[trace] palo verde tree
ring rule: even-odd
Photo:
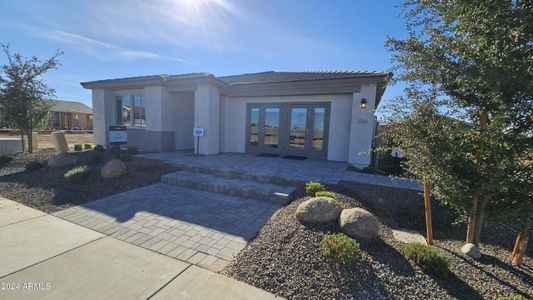
[[[389,38],[385,44],[393,54],[395,80],[406,81],[419,87],[430,87],[449,98],[449,108],[459,109],[471,125],[471,130],[461,131],[461,136],[453,136],[454,147],[463,157],[451,156],[442,160],[458,169],[435,169],[432,176],[433,186],[439,191],[441,198],[457,207],[462,207],[467,213],[468,225],[466,242],[479,243],[482,226],[487,215],[513,214],[517,207],[531,207],[531,197],[519,197],[510,202],[512,187],[505,184],[514,184],[521,169],[531,167],[528,155],[532,148],[533,122],[533,42],[533,2],[529,0],[506,1],[502,0],[489,0],[476,2],[459,0],[406,0],[403,4],[403,14],[409,34],[405,39]],[[452,159],[459,159],[460,164],[453,163]],[[531,187],[529,178],[526,184]],[[508,210],[499,210],[504,206]]]
[[[42,75],[48,71],[56,68],[59,64],[58,57],[63,53],[58,51],[55,55],[48,59],[43,61],[34,56],[30,58],[26,58],[19,54],[11,54],[9,46],[2,44],[3,50],[7,57],[8,62],[1,67],[0,80],[0,105],[6,122],[13,128],[20,130],[22,139],[22,147],[24,151],[24,135],[27,135],[28,145],[28,152],[32,152],[32,140],[31,136],[33,131],[42,124],[44,119],[48,116],[51,106],[50,101],[46,100],[54,97],[55,92],[44,83]]]

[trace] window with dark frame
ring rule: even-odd
[[[145,117],[146,119],[145,108],[145,96],[141,94],[131,94],[126,95],[119,95],[115,96],[115,103],[116,121],[117,125],[122,125],[130,127],[139,127],[144,128],[146,125]]]

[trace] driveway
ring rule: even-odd
[[[5,299],[146,299],[151,298],[172,299],[270,299],[275,297],[271,294],[175,258],[134,245],[24,206],[0,197],[0,298]]]

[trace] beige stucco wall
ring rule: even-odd
[[[221,101],[220,140],[221,152],[245,152],[246,128],[246,107],[247,103],[271,103],[294,102],[330,102],[331,104],[328,146],[328,152],[327,159],[337,161],[348,161],[348,150],[350,135],[350,124],[352,104],[353,99],[351,94],[344,95],[319,95],[297,96],[257,97],[239,97],[235,98],[227,97],[222,97]]]

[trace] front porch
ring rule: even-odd
[[[338,184],[343,181],[382,186],[415,190],[421,190],[421,185],[417,182],[405,179],[347,171],[348,163],[314,159],[296,160],[277,157],[268,157],[237,153],[223,153],[206,156],[197,156],[190,152],[173,151],[138,155],[147,158],[162,160],[179,166],[185,170],[222,176],[244,179],[250,179],[261,182],[288,185],[300,185],[310,181],[316,181],[328,184]]]

